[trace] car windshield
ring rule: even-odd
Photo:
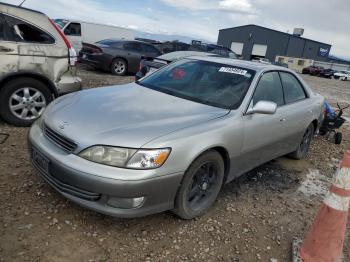
[[[137,83],[143,86],[149,88],[175,96],[196,102],[226,109],[237,109],[240,105],[255,75],[255,71],[250,69],[224,64],[206,61],[188,59],[184,59],[173,63],[150,75]]]
[[[69,22],[68,20],[60,19],[54,19],[54,23],[61,29],[63,29],[65,25]]]

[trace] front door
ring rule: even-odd
[[[281,109],[284,104],[283,90],[282,87],[278,72],[266,72],[261,77],[255,91],[250,104],[250,108],[260,101],[270,101],[276,103],[278,107],[275,114],[259,114],[243,115],[244,133],[243,146],[242,146],[240,166],[240,173],[245,172],[263,163],[275,158],[280,155],[284,148],[283,141],[285,137],[283,130],[284,115]]]

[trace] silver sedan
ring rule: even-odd
[[[307,154],[311,140],[322,119],[323,98],[313,92],[301,78],[289,69],[265,64],[221,58],[191,57],[172,63],[134,83],[81,91],[61,97],[49,105],[41,118],[34,123],[30,130],[29,140],[33,165],[50,185],[67,198],[85,207],[106,214],[121,217],[135,217],[170,210],[185,219],[190,219],[201,215],[213,205],[223,184],[227,183],[253,168],[278,157],[288,155],[299,160]]]

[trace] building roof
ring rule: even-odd
[[[256,27],[261,28],[261,29],[273,31],[281,34],[288,35],[290,37],[296,37],[307,41],[311,41],[317,43],[318,43],[326,45],[331,46],[333,45],[329,44],[314,40],[302,37],[296,36],[292,34],[281,31],[280,31],[273,29],[265,27],[259,25],[251,24],[247,24],[249,25],[244,25],[240,26],[227,28],[221,29],[218,31],[229,30],[244,27],[251,27],[249,26]]]

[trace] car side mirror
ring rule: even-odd
[[[247,115],[252,114],[273,114],[276,112],[277,108],[277,104],[273,102],[269,101],[259,101],[256,105],[251,108],[248,109],[246,113]]]

